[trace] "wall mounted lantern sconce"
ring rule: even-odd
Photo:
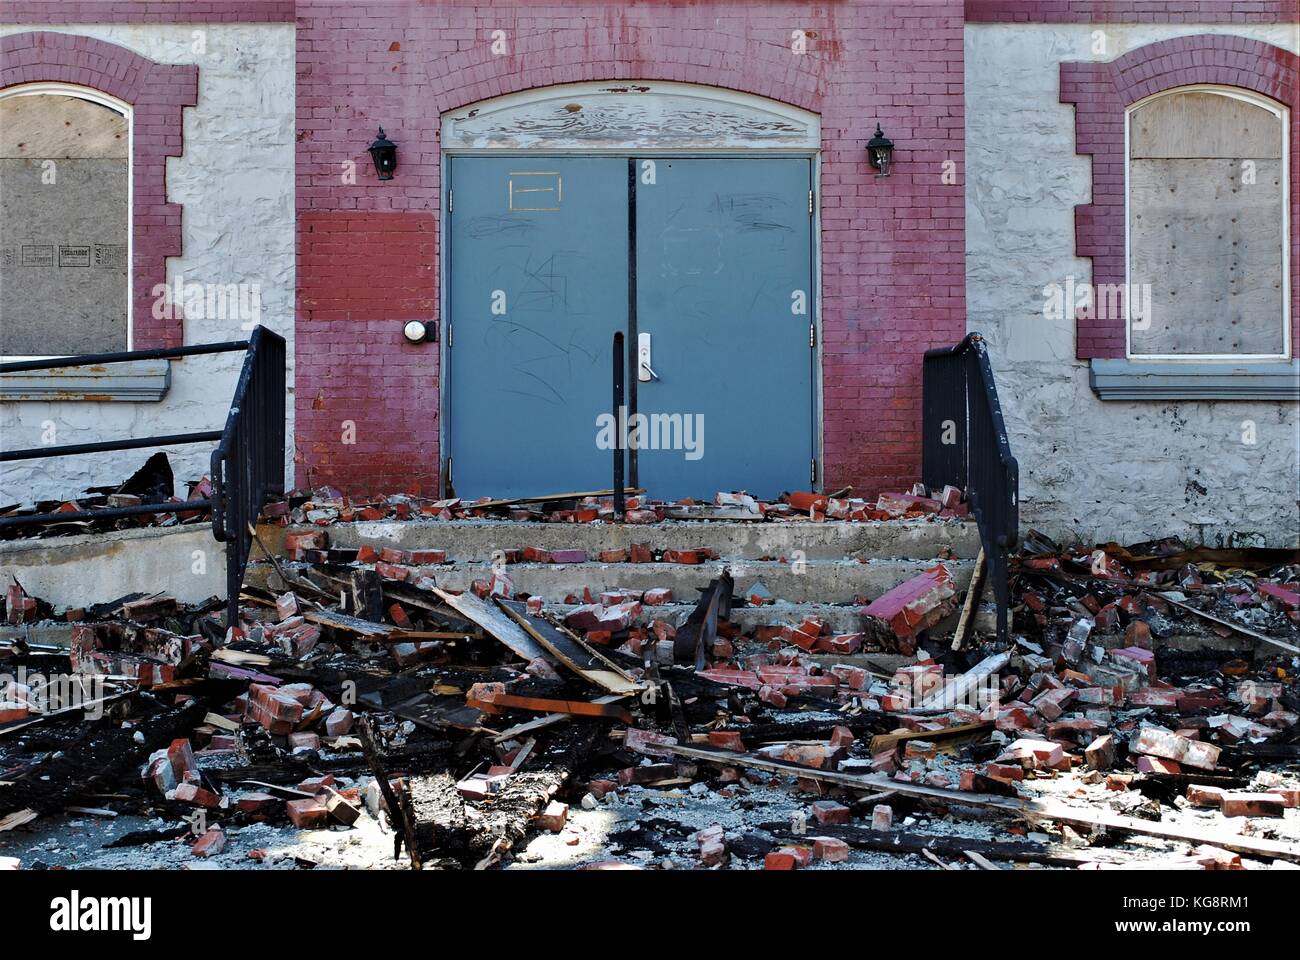
[[[371,156],[380,181],[392,180],[396,164],[397,145],[387,138],[381,125],[378,131],[378,136],[370,145],[368,149]]]
[[[868,159],[870,166],[878,171],[877,176],[884,177],[889,175],[894,144],[891,140],[884,136],[881,126],[878,122],[875,134],[867,144]]]

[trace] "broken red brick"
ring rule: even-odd
[[[881,493],[877,499],[876,508],[894,517],[901,517],[910,512],[916,512],[930,514],[937,514],[944,508],[944,504],[938,501],[928,497],[909,494],[887,493]]]
[[[833,728],[830,738],[830,743],[833,748],[842,748],[846,750],[852,747],[855,741],[855,737],[852,731],[847,727],[838,725]]]
[[[826,837],[816,837],[813,844],[813,860],[832,863],[845,862],[849,859],[849,845],[844,841],[836,838]]]
[[[218,854],[224,849],[226,841],[225,834],[220,826],[212,826],[191,845],[192,855],[204,858]]]
[[[291,800],[286,805],[288,815],[292,823],[300,829],[321,829],[327,827],[332,819],[326,805],[318,798]]]
[[[431,549],[411,550],[406,561],[415,566],[436,565],[445,563],[447,559],[447,553],[443,550]]]
[[[221,798],[211,791],[195,783],[187,781],[178,784],[174,789],[172,796],[177,802],[190,803],[210,809],[219,809],[221,805]]]
[[[1006,782],[1024,781],[1024,768],[1016,764],[1002,764],[990,761],[985,767],[984,772],[987,777]]]
[[[1093,740],[1085,749],[1085,760],[1090,768],[1102,771],[1109,770],[1115,763],[1115,742],[1111,734],[1106,734]]]
[[[764,860],[764,870],[777,870],[792,871],[796,869],[797,859],[793,851],[788,847],[766,853]]]
[[[676,766],[671,763],[658,763],[626,768],[619,771],[619,784],[624,785],[651,783],[672,778],[676,776]]]
[[[739,732],[735,731],[709,731],[708,740],[709,745],[717,748],[735,752],[745,752],[746,748]]]
[[[1261,593],[1281,601],[1282,605],[1292,610],[1300,610],[1300,593],[1267,580],[1257,581],[1256,588]]]
[[[662,557],[663,562],[687,565],[697,565],[704,562],[706,555],[702,550],[664,550]]]
[[[1211,770],[1216,769],[1220,748],[1212,744],[1193,741],[1168,731],[1161,730],[1151,727],[1146,727],[1141,730],[1137,739],[1132,743],[1131,748],[1134,752],[1171,760],[1201,769]]]
[[[568,564],[585,563],[587,559],[587,555],[584,550],[576,549],[566,549],[550,551],[550,562],[554,564]]]
[[[1064,752],[1060,744],[1051,741],[1020,739],[1011,744],[997,757],[995,762],[1018,762],[1028,769],[1053,768],[1063,760]]]
[[[1186,791],[1186,798],[1189,803],[1198,806],[1221,808],[1223,804],[1223,797],[1226,792],[1223,788],[1199,784],[1189,784]]]
[[[1181,773],[1181,767],[1176,761],[1150,756],[1142,755],[1137,758],[1136,768],[1139,773],[1159,775],[1174,775]]]
[[[948,611],[948,601],[956,593],[950,575],[944,564],[938,564],[923,574],[909,580],[887,592],[863,609],[862,614],[869,619],[884,622],[899,638],[909,638],[938,622]]]
[[[831,824],[846,824],[850,822],[851,813],[850,808],[831,800],[823,800],[812,803],[812,813],[817,822],[824,825]]]
[[[676,738],[666,735],[633,727],[629,727],[626,732],[624,740],[624,748],[649,756],[665,757],[673,755],[668,751],[664,750],[663,746],[676,745],[678,742]]]
[[[560,833],[567,820],[569,809],[568,805],[557,801],[551,801],[542,812],[536,816],[535,822],[538,829],[554,833]]]
[[[1285,817],[1285,799],[1278,794],[1226,791],[1221,798],[1221,812],[1228,817]]]

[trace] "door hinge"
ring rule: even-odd
[[[454,327],[452,322],[448,319],[447,326],[447,348],[451,349],[454,342]]]
[[[809,344],[810,348],[815,348],[816,344],[815,327],[815,322],[810,322],[809,331]]]
[[[815,194],[813,190],[809,190],[808,197],[808,210],[810,217],[814,212],[814,198]]]
[[[810,462],[810,483],[814,486],[817,482],[817,464],[814,457]]]
[[[453,458],[449,456],[446,462],[446,484],[449,489],[453,486]]]
[[[448,194],[448,213],[454,212],[454,190],[449,189]]]

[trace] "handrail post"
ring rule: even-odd
[[[613,475],[614,515],[617,520],[623,520],[625,512],[625,481],[624,477],[625,455],[625,438],[626,420],[624,408],[625,400],[624,367],[624,333],[617,330],[613,335],[612,380],[612,403],[616,437],[613,452]]]
[[[1000,642],[1009,642],[1009,554],[1018,541],[1018,466],[1011,452],[984,340],[978,333],[970,333],[957,346],[927,350],[923,362],[923,480],[930,488],[949,483],[964,490],[970,511],[977,524],[997,607],[997,633]]]

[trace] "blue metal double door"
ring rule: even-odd
[[[763,497],[809,486],[815,461],[813,376],[815,347],[811,160],[794,158],[456,157],[449,162],[446,432],[450,485],[458,496],[516,497],[603,488],[612,484],[612,446],[620,432],[633,445],[638,483],[656,498],[709,497],[716,491],[742,489]],[[621,416],[612,409],[612,340],[619,329],[627,335],[629,404]]]

